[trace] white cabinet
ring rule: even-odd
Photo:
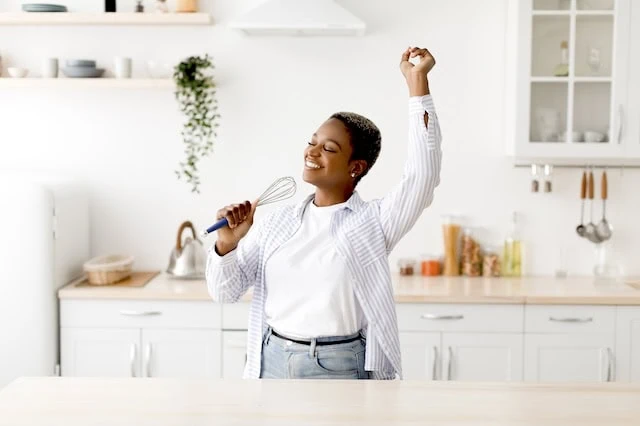
[[[402,360],[403,378],[410,380],[437,380],[440,378],[441,366],[440,358],[441,350],[441,333],[411,332],[400,332],[399,336],[400,340]]]
[[[64,300],[60,302],[61,330],[61,375],[66,376],[204,378],[219,378],[221,374],[221,315],[220,306],[211,302],[133,301],[121,300]]]
[[[140,373],[140,329],[83,328],[61,328],[61,375],[66,376],[121,377],[138,377]]]
[[[221,331],[216,330],[164,329],[150,329],[142,331],[142,371],[144,377],[198,378],[219,378],[221,365],[220,354]]]
[[[223,367],[222,374],[222,378],[242,378],[245,364],[246,363],[247,341],[247,331],[222,331],[222,363]]]
[[[507,41],[506,100],[507,107],[506,127],[508,154],[518,163],[581,164],[587,163],[608,164],[640,164],[640,150],[637,146],[637,120],[629,91],[637,83],[638,75],[630,74],[632,61],[638,58],[630,58],[632,4],[630,0],[521,0],[507,2],[509,8]],[[640,14],[636,13],[633,19],[638,20]]]
[[[618,307],[616,338],[617,369],[616,376],[619,381],[640,383],[640,307]]]
[[[599,333],[595,334],[539,334],[534,333],[525,335],[525,380],[541,382],[601,382],[614,380],[614,336],[610,334]]]
[[[453,304],[399,304],[397,307],[404,378],[425,380],[498,381],[516,381],[522,379],[523,336],[522,331],[524,316],[522,305],[475,305]]]
[[[442,376],[448,380],[465,381],[521,381],[523,376],[523,335],[514,333],[497,334],[485,333],[470,333],[466,334],[444,333],[442,339],[443,362],[442,371]]]

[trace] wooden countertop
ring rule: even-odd
[[[479,303],[502,304],[589,304],[612,305],[640,305],[640,287],[636,288],[626,284],[625,280],[611,281],[599,281],[591,277],[573,277],[562,279],[550,277],[527,277],[514,279],[506,278],[430,277],[412,276],[408,277],[394,276],[393,280],[395,299],[397,303]],[[204,280],[180,280],[163,273],[153,279],[143,287],[101,286],[92,287],[88,286],[77,287],[79,281],[69,284],[58,291],[59,299],[128,299],[151,300],[211,300]],[[250,293],[244,296],[244,301],[248,301],[252,298]]]
[[[637,426],[640,418],[640,385],[613,383],[570,385],[398,381],[326,381],[226,380],[212,381],[167,379],[19,378],[0,391],[0,425],[22,426],[127,425],[145,426],[198,425],[378,425],[418,424],[422,425],[563,426],[570,425]]]

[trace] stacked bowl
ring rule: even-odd
[[[96,60],[76,59],[74,60],[67,60],[66,65],[62,70],[65,75],[70,78],[94,78],[101,77],[106,69],[102,68],[96,68]]]

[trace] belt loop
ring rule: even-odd
[[[265,336],[264,343],[267,344],[268,344],[270,338],[272,334],[272,330],[273,330],[271,326],[268,326],[266,335]]]
[[[314,339],[311,339],[309,356],[312,358],[315,358],[316,356],[316,347],[317,339],[313,338]]]

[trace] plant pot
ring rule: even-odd
[[[176,7],[176,12],[181,13],[190,13],[197,12],[198,8],[198,4],[197,0],[177,0]]]

